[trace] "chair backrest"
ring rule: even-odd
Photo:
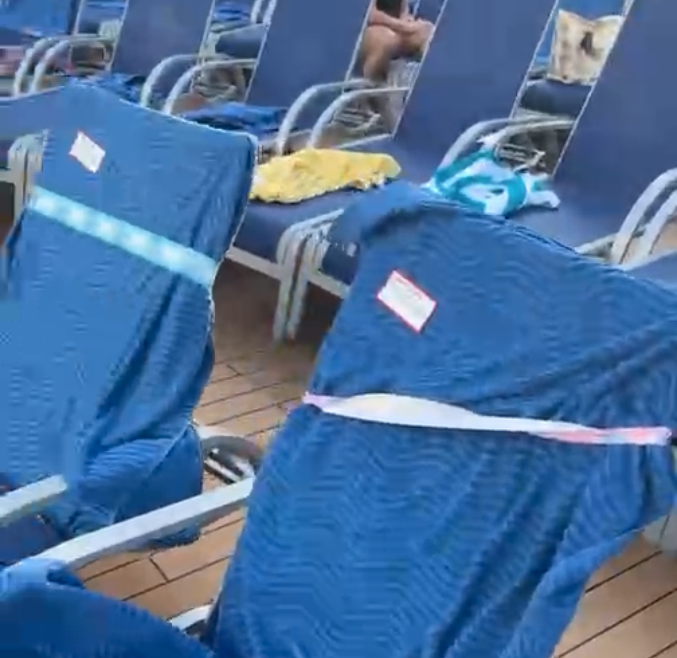
[[[553,0],[521,0],[518,5],[502,0],[446,0],[395,135],[397,141],[417,153],[422,164],[431,171],[436,167],[450,145],[462,132],[477,122],[509,115],[519,94],[540,38],[553,8]]]
[[[198,52],[207,36],[215,0],[128,0],[114,54],[111,69],[115,73],[146,75],[165,58],[178,54],[190,54]]]
[[[214,9],[212,20],[213,25],[216,27],[249,20],[253,7],[253,0],[217,0]]]
[[[199,492],[201,477],[197,441],[190,428],[192,411],[211,372],[211,281],[241,222],[254,166],[255,146],[249,136],[210,129],[146,110],[90,85],[74,84],[45,95],[46,110],[39,116],[51,118],[52,126],[33,194],[8,242],[0,324],[0,388],[8,392],[0,417],[0,468],[19,486],[59,472],[67,477],[72,494],[53,514],[65,533],[75,533],[140,511],[138,505],[154,508],[176,487],[175,500]],[[30,96],[0,103],[0,114],[12,125],[10,111],[30,107],[35,115],[35,99]],[[40,316],[51,325],[49,334],[40,325]],[[160,384],[171,377],[171,392]],[[192,335],[188,348],[180,336]]]
[[[126,0],[81,0],[76,22],[76,31],[79,33],[98,33],[103,22],[113,20],[120,20],[124,13],[126,5]]]
[[[558,5],[558,9],[566,10],[577,14],[585,18],[594,19],[609,15],[620,15],[624,13],[624,8],[628,0],[559,0]],[[554,32],[554,28],[557,17],[557,13],[555,13],[549,22],[538,50],[538,59],[546,62],[550,54]]]
[[[677,166],[677,90],[669,83],[673,62],[677,60],[677,46],[673,26],[677,24],[677,4],[668,0],[637,0],[630,8],[623,27],[600,78],[594,87],[563,152],[554,176],[563,188],[574,188],[583,198],[622,219],[640,194],[652,180],[666,170]]]
[[[53,88],[49,90],[14,98],[0,98],[0,141],[7,141],[12,142],[18,137],[44,131],[52,127],[54,123],[54,118],[62,111],[63,95],[60,88]]]
[[[442,10],[444,4],[444,0],[420,0],[416,5],[413,12],[418,18],[424,19],[434,23],[436,22]]]
[[[51,0],[47,3],[43,0],[5,0],[0,3],[0,27],[33,34],[37,36],[45,36],[63,34],[67,34],[72,30],[79,5],[79,0]]]
[[[307,88],[316,84],[341,81],[346,78],[351,68],[370,4],[370,0],[342,0],[338,2],[319,2],[315,0],[280,0],[274,7],[269,28],[264,39],[256,68],[252,76],[247,98],[250,104],[287,107]]]

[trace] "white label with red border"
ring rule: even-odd
[[[105,156],[105,151],[84,133],[78,132],[69,152],[69,154],[77,160],[84,168],[93,173],[98,172]]]
[[[432,315],[438,303],[399,271],[395,270],[390,275],[388,279],[377,295],[377,299],[392,312],[415,331],[420,332]]]

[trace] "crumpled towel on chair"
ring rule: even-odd
[[[400,167],[392,156],[385,154],[354,152],[335,149],[304,149],[292,154],[273,158],[257,168],[250,196],[254,200],[271,203],[296,203],[343,189],[355,189],[364,190],[382,185],[399,175]]]
[[[286,110],[282,108],[250,105],[234,101],[211,103],[200,108],[182,113],[182,118],[215,128],[226,130],[243,130],[258,137],[268,135],[278,130],[284,117]]]

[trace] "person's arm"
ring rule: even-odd
[[[392,16],[378,9],[373,5],[369,13],[368,22],[368,26],[380,26],[388,28],[396,32],[400,32],[402,27],[402,23],[401,19]]]

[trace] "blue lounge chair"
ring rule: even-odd
[[[121,21],[126,7],[126,0],[83,0],[80,4],[80,10],[78,14],[77,24],[79,33],[96,35],[100,33],[102,25],[110,21]]]
[[[55,0],[47,4],[38,0],[9,0],[0,4],[0,25],[3,30],[1,42],[4,46],[13,44],[6,39],[15,39],[18,44],[23,45],[26,37],[38,38],[54,35],[62,35],[68,33],[74,24],[75,18],[79,3],[68,0]]]
[[[652,204],[653,211],[651,219],[646,223],[645,229],[632,248],[632,258],[628,259],[628,248],[618,252],[617,262],[622,262],[622,266],[637,275],[673,287],[677,286],[677,252],[673,251],[656,255],[655,251],[666,227],[674,220],[677,209],[677,169],[672,169],[664,174],[656,191],[663,191],[661,195],[657,194]],[[672,193],[666,195],[664,185],[668,186]]]
[[[78,17],[78,33],[99,34],[102,27],[109,22],[121,23],[126,5],[126,0],[83,0]],[[246,2],[237,2],[230,0],[217,0],[214,10],[212,28],[220,29],[227,25],[240,24],[249,20],[249,8]]]
[[[255,0],[245,14],[245,8],[239,5],[240,13],[237,17],[224,13],[218,14],[218,6],[204,52],[209,57],[216,58],[250,59],[255,60],[258,56],[265,32],[270,23],[276,0]],[[252,71],[239,69],[231,72],[226,78],[207,73],[194,82],[193,89],[205,98],[225,100],[244,96]],[[205,60],[204,56],[199,60],[194,57],[186,59],[192,65]],[[223,3],[234,5],[238,3]]]
[[[529,210],[519,214],[514,220],[547,237],[587,254],[603,254],[613,263],[621,263],[631,241],[653,215],[661,202],[677,185],[677,175],[672,169],[677,161],[677,120],[677,96],[665,84],[663,71],[672,51],[677,57],[677,46],[665,26],[677,19],[677,7],[669,3],[651,4],[635,3],[627,15],[624,27],[609,57],[606,67],[573,131],[554,174],[554,186],[561,199],[559,210]],[[296,298],[290,316],[288,333],[293,336],[303,305],[304,282],[308,280],[336,294],[344,294],[356,266],[355,257],[336,247],[329,247],[318,231],[304,257],[295,293]],[[570,129],[573,123],[568,119],[539,120],[530,125],[527,117],[524,122],[505,128],[505,136],[539,130]],[[464,152],[470,142],[464,137],[451,148],[455,155]]]
[[[623,28],[609,57],[606,66],[573,130],[553,176],[554,186],[561,199],[561,206],[556,212],[527,211],[514,219],[547,237],[585,253],[602,254],[619,263],[625,254],[629,243],[656,211],[657,205],[674,188],[677,178],[672,170],[677,164],[677,96],[664,82],[667,64],[673,54],[677,57],[677,45],[665,25],[677,21],[677,5],[665,2],[653,3],[635,2],[628,11]]]
[[[242,21],[239,25],[226,25],[226,29],[215,30],[213,52],[239,59],[257,59],[267,29],[270,23],[275,5],[275,0],[267,2],[257,0],[254,4],[246,22]]]
[[[10,62],[0,61],[0,65],[5,64],[9,67],[0,74],[0,96],[11,95],[13,87],[13,77],[17,69],[25,76],[32,71],[34,66],[51,44],[72,30],[79,0],[54,0],[46,5],[40,0],[13,0],[0,4],[0,50]],[[18,180],[16,172],[10,171],[8,155],[12,142],[0,142],[0,181],[14,185]],[[23,196],[15,193],[15,215],[19,207]]]
[[[238,105],[236,114],[232,103],[210,105],[184,117],[231,129],[246,129],[262,139],[273,142],[281,123],[298,131],[310,128],[321,111],[337,92],[352,69],[356,54],[356,47],[362,31],[370,4],[370,0],[348,0],[341,3],[322,4],[309,0],[280,0],[274,6],[265,40],[258,59],[246,60],[235,60],[218,55],[192,67],[179,79],[167,98],[163,111],[174,113],[175,103],[198,77],[209,72],[234,72],[245,68],[251,70],[251,79],[244,97],[244,106]],[[325,91],[318,101],[314,88],[323,83],[333,83],[330,94]],[[326,52],[326,57],[317,57],[317,52]],[[268,119],[263,123],[259,120],[262,116]]]
[[[511,5],[495,0],[480,0],[470,3],[459,0],[447,0],[438,21],[434,35],[399,124],[393,136],[375,138],[358,142],[355,148],[367,151],[389,153],[399,162],[405,179],[419,183],[427,181],[442,160],[454,156],[446,150],[456,139],[477,122],[511,114],[552,8],[550,1],[533,0],[521,4],[517,13]],[[342,192],[287,207],[273,204],[252,203],[235,245],[257,255],[272,258],[271,245],[291,263],[303,252],[303,261],[294,289],[291,310],[287,304],[287,292],[280,298],[274,335],[293,338],[300,322],[308,284],[312,283],[335,293],[343,294],[356,269],[356,258],[339,247],[324,249],[323,232],[315,227],[329,224],[360,192]],[[401,90],[352,91],[326,111],[324,119],[355,98],[372,94],[402,94]],[[323,124],[320,120],[311,137],[311,145],[322,135]],[[511,121],[488,121],[483,128],[496,129]],[[309,235],[313,235],[307,249],[303,248]],[[480,34],[483,46],[478,48]]]
[[[119,94],[148,105],[154,93],[161,94],[169,90],[181,71],[174,71],[174,77],[165,69],[162,80],[151,75],[156,66],[165,59],[178,53],[198,53],[207,37],[215,0],[194,0],[189,3],[179,0],[128,0],[118,38],[114,42],[96,35],[79,35],[64,39],[49,49],[37,67],[30,91],[35,92],[43,89],[44,75],[51,65],[74,45],[106,45],[115,48],[107,73],[97,77],[96,83],[107,87]]]
[[[86,28],[84,15],[86,0],[70,0],[66,3],[60,0],[55,3],[50,3],[53,7],[52,12],[57,11],[57,6],[62,5],[59,16],[52,15],[49,28],[45,28],[40,32],[40,36],[28,51],[16,72],[12,81],[11,94],[17,96],[27,91],[34,76],[35,68],[46,55],[51,48],[62,41],[66,36],[70,36],[74,44],[82,31],[82,25]],[[75,70],[80,63],[79,50],[74,48],[52,63],[60,65],[67,64],[68,70]],[[44,3],[37,3],[35,11],[42,12]]]
[[[282,149],[292,133],[297,135],[310,127],[326,105],[346,87],[345,79],[351,72],[357,44],[370,4],[369,0],[353,0],[341,3],[319,4],[310,0],[286,0],[276,5],[262,52],[257,62],[245,62],[255,66],[244,106],[229,104],[207,107],[204,112],[184,113],[184,117],[220,125],[225,115],[227,127],[245,129],[271,143],[277,134],[275,145]],[[247,236],[229,251],[228,258],[284,281],[295,265],[285,258],[276,259],[275,251],[280,235],[273,235],[264,227],[255,247],[250,249]],[[216,56],[215,60],[193,67],[184,74],[168,97],[164,111],[172,112],[174,103],[200,73],[212,70],[234,70],[246,60],[225,60]],[[303,17],[303,24],[309,27],[303,39],[298,39],[299,17]],[[357,86],[372,86],[365,81],[350,82]],[[317,58],[316,53],[322,51],[331,55]],[[239,110],[236,116],[230,110],[235,107]],[[233,121],[238,118],[243,120],[239,125]],[[255,218],[255,226],[260,226]]]
[[[669,252],[655,256],[651,256],[646,259],[633,258],[631,262],[624,265],[623,267],[635,275],[655,282],[671,288],[677,288],[677,252]]]
[[[247,136],[212,131],[139,108],[90,85],[75,85],[0,103],[0,133],[29,132],[51,127],[42,168],[28,204],[4,246],[0,306],[0,388],[4,391],[0,418],[0,487],[5,493],[0,496],[0,567],[68,538],[194,495],[201,490],[203,458],[209,460],[211,448],[222,446],[226,463],[230,461],[227,445],[243,458],[251,448],[208,429],[198,432],[190,418],[214,363],[210,334],[212,315],[211,287],[218,265],[236,233],[253,173],[255,146]]]
[[[24,58],[28,60],[23,66],[28,67],[38,61],[47,44],[53,41],[54,36],[60,37],[71,32],[74,27],[79,0],[55,0],[47,4],[38,0],[6,0],[0,4],[0,49],[2,53],[2,96],[9,95],[12,88],[12,76]]]
[[[546,73],[553,41],[556,16],[554,16],[548,26],[539,50],[536,65],[543,73],[540,78],[531,82],[527,86],[524,92],[521,103],[525,110],[546,114],[574,118],[578,116],[581,111],[590,92],[590,86],[578,83],[567,84],[547,78]],[[558,8],[576,13],[588,19],[595,19],[609,15],[623,15],[628,5],[627,0],[561,0]]]
[[[199,500],[98,533],[4,572],[0,600],[0,652],[18,656],[36,646],[70,658],[161,655],[170,658],[294,658],[298,656],[396,658],[421,655],[433,658],[550,658],[593,572],[673,504],[675,482],[669,445],[627,445],[609,432],[578,431],[580,439],[602,436],[613,445],[562,442],[517,431],[470,431],[491,414],[497,425],[523,427],[529,418],[608,428],[677,423],[673,392],[677,383],[677,363],[664,356],[677,348],[677,297],[544,240],[516,224],[462,215],[448,204],[432,203],[414,188],[390,204],[393,188],[379,192],[363,224],[346,212],[335,229],[366,248],[354,285],[321,349],[309,389],[317,396],[333,396],[336,404],[320,412],[317,399],[294,410],[272,444],[249,501],[246,522],[217,603],[198,642],[179,632],[187,617],[168,625],[139,609],[81,589],[62,567],[74,568],[106,553],[106,537],[117,538],[119,548],[129,548],[159,532],[162,520],[187,523],[235,502],[237,491]],[[419,333],[378,300],[394,270],[402,272],[436,304]],[[362,420],[341,415],[368,393],[381,393],[398,406],[361,405]],[[474,423],[450,422],[447,415],[459,404],[475,412]],[[411,411],[424,407],[438,412],[400,424],[402,404]],[[580,314],[581,298],[594,303],[596,314]],[[553,287],[532,285],[546,279]]]
[[[0,75],[2,86],[1,96],[6,96],[12,94],[13,76],[17,69],[25,70],[25,74],[31,72],[33,67],[51,44],[71,32],[74,27],[79,0],[55,0],[47,5],[39,0],[12,0],[0,4],[0,49],[2,56],[0,63],[4,68]]]
[[[261,20],[252,20],[252,24],[221,35],[216,44],[216,52],[223,53],[235,58],[248,58],[253,59],[257,57],[272,15],[272,10],[275,2],[270,2]],[[442,4],[441,0],[423,0],[415,4],[411,9],[420,17],[435,23],[440,12]]]
[[[30,87],[31,94],[41,89],[50,66],[64,56],[74,46],[105,46],[114,48],[108,71],[89,77],[89,81],[128,99],[147,105],[168,91],[183,69],[174,67],[155,68],[164,59],[179,52],[199,52],[208,32],[214,0],[197,0],[187,3],[183,0],[128,0],[119,37],[113,40],[95,35],[77,35],[59,39],[57,43],[49,47],[37,66]],[[16,205],[20,207],[33,177],[40,168],[43,136],[30,136],[20,139],[11,152],[9,159],[12,179],[16,187]],[[23,88],[20,70],[15,81],[15,90]]]
[[[388,103],[389,109],[386,116],[381,116],[381,112],[367,106],[352,108],[346,108],[337,119],[344,127],[349,140],[365,136],[391,131],[393,127],[393,120],[401,115],[407,97],[400,96],[390,98]],[[420,63],[420,57],[410,58],[397,58],[391,63],[387,75],[387,84],[396,87],[411,87],[417,76]],[[444,2],[440,0],[421,0],[417,2],[409,2],[409,12],[418,18],[426,20],[435,25],[440,15]],[[357,65],[355,73],[358,78],[361,73],[361,65]]]

